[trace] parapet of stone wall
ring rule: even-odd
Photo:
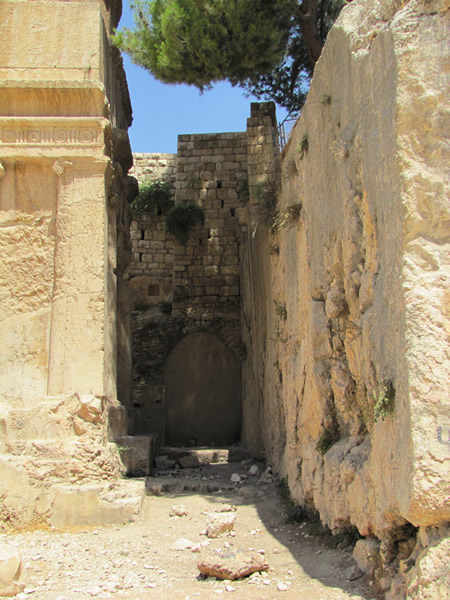
[[[203,208],[205,217],[204,227],[198,229],[185,246],[175,240],[174,287],[174,314],[183,315],[188,308],[194,319],[209,320],[223,317],[240,320],[239,249],[241,230],[239,218],[248,195],[247,174],[247,139],[245,133],[222,133],[218,134],[196,134],[179,136],[177,171],[176,204],[186,201],[196,203]]]

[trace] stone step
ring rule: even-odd
[[[160,448],[159,455],[156,466],[158,468],[164,468],[164,461],[168,467],[177,466],[184,468],[193,468],[208,464],[239,462],[250,458],[248,451],[244,448],[240,446],[235,446],[219,448],[197,447],[170,447],[166,446]],[[166,457],[165,461],[162,457]]]
[[[1,444],[0,457],[0,481],[5,468],[13,469],[18,473],[24,474],[33,484],[48,486],[58,482],[63,483],[75,483],[97,481],[113,480],[122,476],[123,469],[116,444],[99,439],[91,438],[70,438],[66,440],[15,440]]]
[[[24,456],[44,459],[57,460],[69,453],[74,453],[77,442],[77,438],[70,438],[65,440],[57,439],[12,440],[1,443],[0,446],[1,453],[13,456]]]
[[[34,406],[26,408],[12,408],[2,411],[0,415],[0,442],[19,440],[54,439],[65,439],[79,435],[91,424],[101,421],[102,405],[102,400],[93,396],[72,396],[48,397],[44,400],[36,402]]]
[[[64,456],[63,458],[30,456],[23,454],[18,455],[4,454],[0,454],[0,471],[2,475],[7,468],[13,469],[18,473],[23,473],[36,484],[43,483],[47,485],[51,482],[65,482],[68,478],[68,473],[69,459]]]
[[[121,524],[133,519],[141,512],[143,500],[145,496],[145,479],[120,480],[113,483],[103,484],[71,485],[55,485],[53,491],[53,500],[49,517],[50,525],[55,528],[98,526],[116,524]]]
[[[126,471],[127,477],[140,477],[150,474],[153,462],[158,453],[159,445],[159,438],[158,434],[150,434],[143,436],[124,436],[116,437],[114,441],[120,454],[121,459]]]
[[[66,461],[32,460],[28,457],[18,456],[0,455],[0,513],[4,518],[3,525],[5,529],[18,530],[26,528],[45,527],[58,528],[109,525],[115,523],[124,523],[133,518],[140,512],[145,492],[145,479],[115,479],[107,481],[83,481],[75,483],[68,481]],[[65,481],[62,481],[58,470],[66,468]],[[41,469],[42,480],[36,477],[39,472],[33,469]]]
[[[246,458],[242,463],[230,462],[224,462],[199,465],[195,468],[172,468],[171,470],[157,471],[146,480],[146,495],[156,495],[181,496],[185,494],[196,493],[208,495],[223,493],[227,495],[250,496],[263,496],[268,485],[272,485],[275,480],[273,476],[268,474],[264,463]]]

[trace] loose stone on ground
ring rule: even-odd
[[[289,600],[304,598],[308,600],[372,600],[376,596],[366,589],[367,575],[351,583],[344,575],[354,563],[350,551],[330,550],[314,537],[307,538],[296,534],[303,530],[299,524],[284,523],[282,499],[276,482],[261,484],[258,477],[250,477],[243,495],[241,485],[230,484],[230,478],[237,465],[218,464],[194,469],[174,469],[165,475],[153,478],[150,485],[164,490],[170,480],[170,490],[158,496],[150,495],[145,498],[143,512],[126,525],[67,531],[31,531],[13,535],[0,534],[0,546],[6,543],[21,557],[24,568],[22,579],[26,589],[15,597],[19,600],[87,600],[91,599],[138,600],[209,600],[223,593],[239,600],[272,600],[280,595]],[[224,531],[217,538],[201,535],[208,519]],[[192,489],[195,482],[199,487],[207,483],[211,491]]]

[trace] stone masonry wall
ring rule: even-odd
[[[132,308],[142,309],[161,302],[173,302],[173,239],[166,232],[164,216],[155,214],[142,216],[131,223],[132,258],[126,274],[132,298]],[[172,184],[175,192],[176,176],[176,154],[164,154],[150,153],[148,154],[134,154],[134,166],[130,173],[142,184],[154,180],[168,181]]]
[[[247,141],[245,133],[224,133],[226,134],[183,135],[179,137],[177,168],[176,203],[193,202],[203,207],[205,216],[204,228],[199,227],[185,246],[175,240],[174,255],[174,288],[173,313],[180,316],[189,311],[191,318],[203,320],[222,318],[239,322],[240,316],[239,251],[241,231],[239,217],[247,198]]]
[[[225,133],[221,134],[196,134],[179,136],[178,155],[163,155],[155,154],[135,155],[135,166],[133,172],[140,182],[159,179],[171,181],[175,189],[175,204],[193,203],[203,207],[205,224],[196,226],[184,245],[166,231],[165,215],[145,215],[132,224],[133,259],[126,273],[134,307],[133,345],[134,367],[133,396],[129,406],[129,430],[135,433],[158,433],[163,442],[166,434],[166,392],[163,374],[164,364],[171,350],[187,335],[198,332],[213,333],[241,361],[245,354],[241,341],[240,326],[240,283],[239,252],[244,224],[242,220],[248,195],[247,168],[247,139],[245,133]]]

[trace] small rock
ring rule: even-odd
[[[252,465],[249,470],[249,475],[252,476],[256,476],[260,474],[260,470],[259,469],[256,465]]]
[[[235,591],[235,587],[234,589],[231,585],[226,585],[225,588],[227,592],[233,592]]]
[[[241,478],[239,474],[237,473],[233,473],[231,476],[231,482],[234,483],[239,483],[241,482]]]
[[[154,460],[156,468],[160,470],[164,470],[169,469],[175,467],[175,461],[169,459],[167,455],[160,455],[162,456],[157,456]]]
[[[223,513],[224,512],[234,512],[237,510],[235,506],[228,504],[222,504],[221,506],[216,509],[215,508],[215,512]]]
[[[261,476],[258,481],[259,484],[272,483],[273,481],[273,477],[269,471],[268,473],[267,469]]]
[[[212,538],[216,538],[223,534],[230,532],[233,530],[236,517],[235,513],[209,513],[207,520],[207,526],[206,533],[207,537]]]
[[[357,565],[362,572],[372,575],[376,568],[380,563],[380,542],[375,538],[369,537],[357,541],[353,550],[353,557]]]
[[[173,517],[174,516],[180,517],[188,515],[188,511],[186,507],[183,505],[173,505],[169,513],[169,516]]]
[[[196,544],[193,542],[189,540],[182,538],[178,538],[172,547],[175,550],[183,550],[192,549]]]
[[[193,455],[188,455],[180,458],[179,461],[180,465],[184,468],[198,468],[200,465],[199,459],[196,455],[192,454]]]
[[[210,552],[202,556],[197,566],[201,574],[205,576],[215,577],[222,580],[235,580],[252,574],[257,572],[266,571],[269,567],[268,563],[261,555],[254,553],[244,552],[240,550],[231,550],[227,549],[219,552]]]
[[[288,586],[282,582],[279,582],[277,585],[277,590],[280,591],[286,591],[288,590]]]
[[[16,550],[9,546],[1,544],[0,547],[0,595],[8,596],[13,595],[23,591],[25,584],[19,583],[22,567],[20,557]]]
[[[346,575],[348,580],[351,581],[358,579],[364,575],[364,572],[357,566],[359,565],[354,565],[354,566],[347,570]]]

